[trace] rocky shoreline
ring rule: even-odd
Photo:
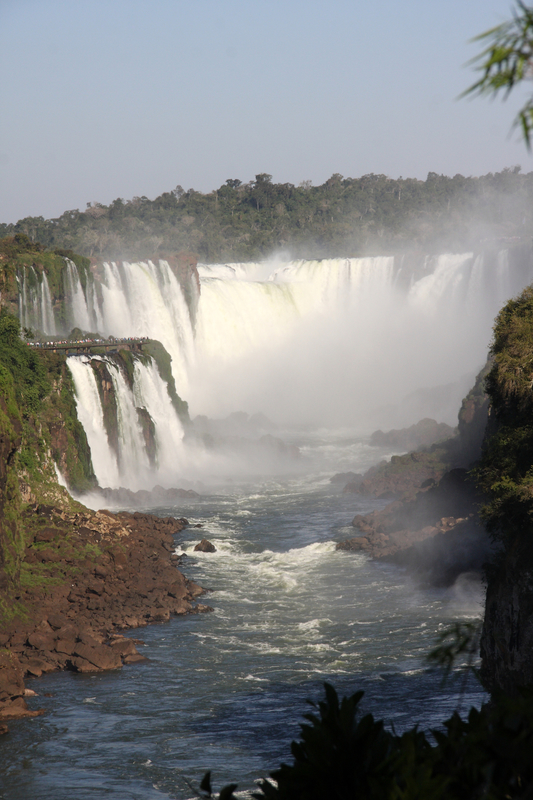
[[[481,394],[474,409],[470,396],[465,399],[459,418],[459,435],[444,441],[438,441],[422,450],[395,457],[368,470],[365,475],[342,473],[333,477],[332,482],[342,487],[340,491],[389,501],[385,507],[365,515],[357,514],[351,522],[358,535],[336,544],[338,550],[362,552],[373,558],[387,560],[407,568],[423,584],[435,586],[449,586],[464,572],[481,572],[491,550],[491,545],[485,529],[479,519],[479,509],[484,500],[467,468],[479,456],[486,417],[486,404]],[[393,431],[388,434],[378,431],[380,441],[392,434],[391,442],[402,441],[402,435],[427,434],[433,430],[435,437],[443,431],[430,420],[424,421],[405,431]]]
[[[188,526],[187,519],[163,518],[143,513],[92,511],[69,512],[52,506],[36,505],[27,509],[26,515],[32,518],[32,534],[27,543],[23,566],[28,565],[28,575],[34,575],[39,565],[46,569],[46,582],[23,581],[14,603],[19,612],[0,625],[0,732],[7,732],[6,720],[38,715],[43,712],[28,709],[25,697],[35,694],[24,687],[24,678],[60,670],[83,672],[98,672],[145,660],[136,647],[139,641],[123,636],[121,631],[138,628],[150,623],[168,621],[171,616],[210,611],[210,607],[196,601],[206,591],[185,577],[178,568],[180,558],[175,553],[174,537]]]

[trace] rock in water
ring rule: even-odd
[[[194,547],[194,551],[205,552],[216,552],[216,548],[211,542],[204,538]]]

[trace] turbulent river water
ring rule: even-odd
[[[335,543],[353,534],[352,515],[370,510],[380,502],[342,493],[329,479],[337,469],[362,471],[386,454],[349,432],[319,432],[310,436],[294,434],[291,441],[300,446],[308,468],[294,475],[228,479],[205,486],[200,499],[154,510],[161,515],[184,515],[203,529],[189,528],[180,535],[176,550],[186,554],[181,567],[187,575],[212,591],[206,598],[215,611],[130,632],[142,638],[148,662],[97,675],[54,674],[27,683],[40,694],[31,705],[48,709],[44,717],[10,723],[10,736],[3,737],[0,794],[4,800],[86,800],[148,800],[192,798],[204,772],[211,768],[216,786],[236,780],[245,797],[256,779],[290,758],[290,741],[297,736],[307,698],[321,699],[323,680],[330,680],[341,693],[365,690],[364,707],[400,731],[418,721],[425,730],[439,724],[462,702],[464,707],[482,702],[484,695],[474,682],[460,702],[457,686],[441,688],[439,675],[423,661],[437,634],[452,621],[480,616],[481,586],[465,574],[449,589],[424,589],[397,567],[368,560],[365,556],[335,550]],[[204,536],[216,545],[216,554],[193,553],[193,546]]]

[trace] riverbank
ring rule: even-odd
[[[351,522],[358,535],[336,544],[338,550],[361,552],[375,559],[388,561],[407,568],[421,582],[429,586],[451,586],[462,572],[476,572],[480,574],[491,550],[489,538],[479,518],[480,495],[465,469],[454,469],[444,475],[437,484],[431,481],[403,499],[395,499],[383,508],[365,515],[357,514]]]
[[[178,568],[179,558],[174,552],[176,536],[188,526],[187,519],[173,517],[161,518],[150,514],[85,510],[73,513],[53,506],[33,505],[26,509],[25,520],[31,533],[27,538],[19,593],[14,599],[14,612],[10,619],[0,623],[0,722],[41,713],[27,708],[24,677],[40,675],[58,670],[70,670],[78,672],[99,672],[144,660],[134,641],[121,635],[121,631],[169,620],[171,616],[209,611],[209,606],[196,602],[205,591],[194,582],[187,579]]]
[[[364,475],[350,473],[336,475],[331,481],[343,487],[342,494],[376,497],[390,502],[384,507],[366,514],[356,514],[351,523],[358,533],[336,545],[338,550],[361,552],[375,559],[385,560],[407,568],[422,583],[429,586],[451,586],[462,572],[480,573],[491,552],[491,544],[485,528],[479,517],[479,510],[485,500],[470,470],[480,456],[488,415],[484,381],[488,365],[478,374],[473,388],[463,401],[459,414],[457,435],[430,444],[422,449],[398,456],[369,469]],[[432,433],[437,438],[440,432],[438,424],[430,420],[425,420],[405,431],[377,432],[379,441],[405,441],[416,434]]]

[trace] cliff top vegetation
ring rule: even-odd
[[[524,541],[523,534],[531,530],[533,514],[533,425],[531,413],[533,405],[531,389],[533,385],[533,287],[529,286],[516,298],[510,300],[499,313],[494,329],[494,337],[491,349],[493,365],[486,379],[486,388],[492,406],[483,457],[477,471],[483,489],[491,499],[483,511],[491,533],[509,544],[516,538]]]
[[[65,249],[100,259],[135,259],[181,252],[195,253],[203,262],[258,260],[283,249],[293,257],[313,258],[383,254],[410,250],[443,251],[478,249],[501,239],[530,238],[533,219],[533,173],[521,174],[519,166],[480,177],[446,176],[430,172],[425,181],[409,178],[392,179],[383,174],[370,174],[354,179],[334,173],[323,185],[313,186],[309,180],[298,185],[273,183],[271,174],[261,173],[248,183],[229,178],[222,186],[206,194],[179,186],[151,200],[144,196],[126,200],[117,197],[110,205],[90,203],[85,210],[67,210],[59,218],[27,217],[14,224],[0,224],[0,237],[23,235],[40,242],[48,249],[65,254]]]
[[[46,271],[48,282],[52,293],[62,293],[63,280],[62,275],[65,265],[65,258],[69,258],[80,267],[88,267],[90,263],[89,259],[76,253],[69,249],[59,248],[48,248],[43,244],[30,238],[26,233],[19,231],[0,239],[0,291],[2,295],[2,305],[6,306],[6,301],[10,302],[13,310],[17,305],[18,288],[15,280],[17,272],[26,267],[32,267],[38,271]]]

